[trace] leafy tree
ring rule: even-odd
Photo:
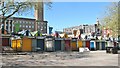
[[[15,26],[15,32],[18,32],[20,29],[20,23],[16,23]]]
[[[20,1],[17,2],[13,0],[0,0],[0,18],[2,18],[2,23],[4,23],[6,20],[12,16],[17,13],[21,15],[24,14],[26,12],[30,11],[32,8],[37,9],[39,7],[37,6],[38,2],[31,2],[31,1],[27,0],[25,2],[19,2]],[[44,4],[46,4],[50,8],[52,3],[52,2],[44,2]],[[40,3],[40,2],[39,2]],[[42,3],[42,2],[41,3]]]
[[[118,23],[118,3],[114,2],[115,3],[112,3],[108,6],[106,12],[105,10],[105,15],[101,21],[103,22],[101,24],[103,25],[100,27],[104,28],[107,28],[112,30],[113,31],[112,34],[115,38],[116,34],[118,35],[118,26],[119,28]]]

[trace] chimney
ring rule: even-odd
[[[40,2],[36,2],[35,9],[35,13],[34,11],[35,15],[35,21],[36,19],[35,24],[35,31],[39,30],[38,29],[37,30],[38,26],[36,21],[40,21],[38,22],[44,21],[44,6],[43,1]]]

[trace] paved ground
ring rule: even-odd
[[[92,51],[87,53],[71,52],[51,52],[39,53],[35,54],[37,53],[31,53],[28,55],[3,55],[0,59],[2,59],[2,65],[5,66],[12,66],[10,65],[15,66],[118,66],[118,54],[106,54],[106,52],[104,51]]]

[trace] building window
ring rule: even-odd
[[[18,22],[21,24],[21,21]]]
[[[34,26],[31,27],[34,28]]]
[[[34,22],[31,23],[34,24]]]
[[[28,27],[31,28],[31,26]]]
[[[27,25],[29,22],[26,22]]]
[[[21,25],[20,26],[21,28]]]
[[[28,23],[31,24],[31,22]]]

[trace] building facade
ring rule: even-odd
[[[35,31],[40,31],[42,33],[47,33],[47,23],[49,22],[45,21],[44,20],[44,3],[42,2],[36,2],[36,4],[34,8],[35,8],[34,15],[35,13],[35,19],[25,18],[16,17],[12,17],[7,20],[3,23],[2,22],[2,18],[0,18],[1,24],[0,22],[1,29],[4,28],[4,30],[5,30],[9,33],[14,32],[16,28],[15,29],[15,24],[19,24],[19,26],[17,25],[18,26],[20,30],[24,30]]]
[[[87,25],[81,25],[72,27],[66,28],[63,29],[63,32],[70,33],[74,34],[73,33],[73,30],[79,30],[77,31],[81,34],[85,33],[83,34],[88,34],[93,33],[100,34],[101,33],[99,27],[100,24],[98,18],[97,19],[96,24],[91,25],[85,24]]]
[[[42,33],[47,33],[47,21],[41,21],[37,22],[37,26],[35,26],[35,24],[36,20],[34,19],[26,18],[12,17],[5,21],[5,24],[2,24],[2,18],[0,18],[1,24],[0,22],[0,26],[1,30],[3,26],[5,26],[4,29],[7,30],[8,33],[14,32],[15,30],[15,24],[19,23],[17,24],[19,24],[19,28],[20,30],[24,30],[35,31],[35,28],[38,28],[36,29]]]
[[[85,34],[95,32],[95,25],[79,25],[81,26],[77,26],[66,28],[63,29],[63,32],[69,33],[73,33],[73,30],[80,30],[81,33],[87,33]]]

